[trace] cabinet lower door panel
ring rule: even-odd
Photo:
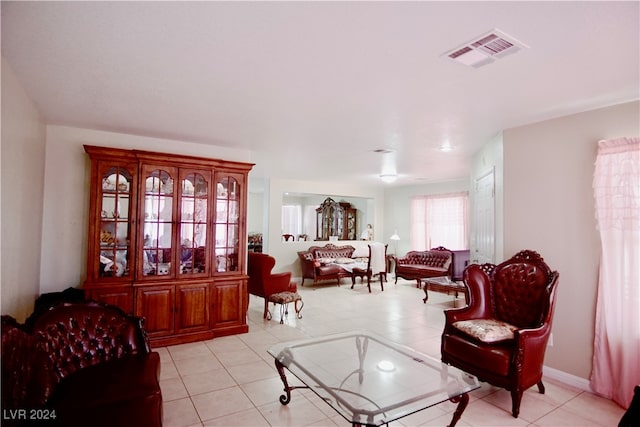
[[[99,289],[92,289],[88,291],[88,298],[100,302],[119,307],[128,314],[133,314],[133,289],[130,287],[102,287]]]
[[[209,325],[210,321],[209,316],[209,286],[206,284],[198,284],[178,285],[176,299],[177,310],[176,319],[176,332],[180,333],[185,332],[192,332],[209,329]]]
[[[150,337],[161,336],[173,334],[175,329],[175,285],[170,285],[166,286],[160,286],[140,287],[136,289],[135,312],[136,316],[143,317],[145,320],[144,325]]]
[[[214,315],[214,328],[222,327],[241,324],[245,322],[245,314],[243,292],[246,293],[246,284],[244,281],[235,280],[231,281],[225,281],[217,282],[212,286],[213,298],[212,302]]]

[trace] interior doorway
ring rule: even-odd
[[[473,216],[472,247],[471,262],[481,264],[495,262],[495,175],[493,167],[490,171],[475,180],[473,199]]]

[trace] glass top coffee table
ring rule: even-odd
[[[275,364],[284,385],[285,394],[280,396],[279,401],[285,405],[291,401],[291,390],[298,388],[309,388],[354,426],[379,426],[448,400],[458,404],[450,426],[454,426],[460,418],[469,400],[467,393],[479,387],[475,377],[431,357],[366,331],[355,331],[346,333],[282,343],[271,347],[268,351],[275,359]],[[285,367],[302,382],[304,386],[289,386],[285,374]]]

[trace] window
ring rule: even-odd
[[[425,250],[439,246],[443,246],[451,250],[461,250],[468,249],[468,192],[426,196],[417,196],[413,198],[411,205],[411,233],[410,240],[412,250]]]

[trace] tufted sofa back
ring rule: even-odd
[[[426,265],[431,267],[444,268],[448,268],[451,262],[451,253],[447,251],[433,250],[429,250],[427,251],[410,251],[403,258],[398,259],[398,263],[405,264],[413,264]]]
[[[355,247],[348,245],[340,246],[336,246],[332,244],[328,244],[322,247],[313,246],[309,248],[309,252],[313,254],[315,259],[328,258],[351,258],[355,250]]]
[[[550,304],[550,297],[557,273],[552,272],[539,255],[532,251],[522,251],[509,260],[497,266],[493,272],[492,289],[492,309],[496,318],[521,328],[534,328],[540,326],[546,317]]]

